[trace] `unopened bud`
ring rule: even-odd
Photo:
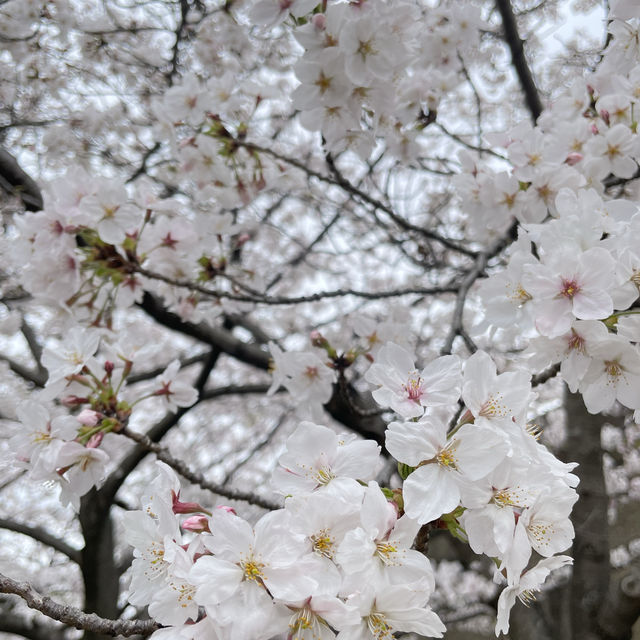
[[[605,123],[609,126],[610,122],[610,114],[608,110],[601,110],[599,115]]]
[[[565,160],[565,163],[569,165],[569,166],[573,166],[577,164],[583,160],[584,156],[581,154],[577,152],[570,152]]]
[[[238,515],[237,514],[234,508],[226,505],[220,505],[216,506],[216,510],[221,510],[234,515]]]
[[[61,399],[61,403],[65,406],[70,408],[84,404],[89,402],[89,398],[85,397],[81,397],[74,395],[70,395]]]
[[[313,330],[310,334],[310,338],[312,346],[326,349],[329,344],[326,338],[317,330]]]
[[[104,364],[104,369],[108,376],[112,376],[111,375],[114,369],[114,363],[112,362],[107,360]]]
[[[239,235],[236,241],[236,246],[239,247],[246,243],[250,239],[250,235],[248,233],[244,233]]]
[[[591,126],[591,132],[595,135],[599,134],[599,130],[596,124],[594,122]]]
[[[321,31],[325,30],[326,26],[326,16],[323,14],[316,14],[312,17],[311,21],[313,25],[317,30]]]
[[[85,448],[95,448],[99,447],[104,437],[104,433],[102,431],[93,435],[88,441]]]
[[[103,416],[99,413],[93,410],[89,409],[83,409],[76,417],[81,424],[85,426],[92,427],[96,426]]]
[[[194,515],[184,521],[181,525],[182,528],[186,530],[196,532],[194,533],[210,532],[209,524],[207,516],[201,515]]]
[[[177,495],[172,489],[172,507],[174,515],[175,514],[202,513],[208,511],[197,503],[193,502],[181,502],[179,498],[179,491]]]

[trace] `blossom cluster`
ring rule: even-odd
[[[293,105],[302,111],[300,123],[309,130],[321,132],[328,150],[335,153],[350,149],[365,159],[371,154],[377,136],[384,136],[392,152],[401,157],[412,157],[420,131],[437,110],[442,96],[463,82],[462,61],[479,43],[479,29],[484,26],[478,7],[471,5],[463,7],[440,7],[426,11],[415,3],[406,1],[387,3],[381,0],[372,0],[365,3],[328,3],[324,13],[317,13],[304,25],[297,28],[294,35],[306,51],[294,68],[300,84],[292,94]]]
[[[441,637],[445,627],[428,605],[435,578],[427,557],[413,546],[421,527],[442,527],[468,542],[473,551],[491,556],[497,564],[496,579],[507,581],[499,605],[496,633],[507,632],[509,612],[517,597],[529,598],[551,571],[572,561],[556,554],[570,547],[574,531],[568,516],[577,497],[573,464],[562,464],[537,439],[535,430],[525,421],[532,395],[527,372],[496,373],[495,365],[484,351],[476,353],[463,368],[458,356],[440,356],[419,373],[408,350],[389,342],[380,349],[365,378],[376,386],[375,401],[394,410],[407,421],[390,423],[386,435],[386,449],[399,463],[402,488],[381,488],[374,479],[380,466],[380,450],[375,442],[337,433],[324,426],[304,421],[289,438],[272,479],[273,489],[285,496],[284,508],[268,513],[252,526],[229,508],[205,509],[197,504],[179,502],[179,483],[166,466],[162,466],[163,478],[141,512],[125,514],[126,532],[135,548],[130,603],[147,606],[155,620],[178,629],[157,634],[179,633],[179,637],[266,638],[286,631],[290,640],[345,638],[391,638],[394,631],[414,631],[430,637]],[[448,424],[461,397],[468,409],[451,430]],[[533,551],[544,559],[529,567]],[[180,524],[176,514],[195,514]],[[303,364],[309,355],[299,354]]]
[[[640,289],[640,256],[638,249],[640,214],[637,203],[608,195],[612,187],[637,176],[640,146],[635,115],[639,108],[640,53],[628,46],[640,26],[637,18],[626,22],[613,18],[609,28],[613,38],[598,69],[590,76],[577,82],[542,115],[536,128],[521,124],[497,141],[505,149],[512,168],[510,172],[498,172],[467,159],[467,171],[458,178],[474,232],[488,236],[504,233],[515,219],[519,224],[519,240],[511,246],[506,268],[483,282],[478,290],[485,309],[484,327],[505,329],[514,326],[530,341],[525,353],[532,372],[556,364],[571,390],[581,392],[588,410],[593,413],[610,410],[616,401],[637,412],[640,407],[640,327],[636,310]]]
[[[173,360],[165,370],[143,388],[139,387],[134,391],[127,387],[127,378],[140,355],[124,339],[118,343],[104,343],[104,355],[97,355],[102,331],[77,328],[70,332],[61,344],[43,349],[42,363],[50,372],[45,387],[37,398],[24,401],[17,408],[18,423],[14,424],[9,440],[12,462],[25,469],[33,480],[54,483],[60,487],[60,498],[63,504],[71,504],[77,511],[80,497],[104,480],[112,457],[101,446],[105,438],[123,431],[127,426],[134,408],[141,402],[152,397],[159,398],[166,410],[176,411],[178,407],[190,407],[197,399],[197,392],[179,371],[181,362]],[[74,415],[60,414],[49,402],[57,396],[67,409],[74,409]]]
[[[143,607],[163,626],[157,638],[268,638],[283,632],[292,640],[390,639],[395,631],[441,637],[445,627],[429,605],[435,579],[427,557],[412,546],[419,531],[444,528],[496,562],[496,580],[507,584],[499,599],[496,633],[507,632],[509,611],[518,596],[526,601],[552,571],[572,562],[563,554],[574,537],[569,515],[577,498],[574,465],[561,463],[540,442],[528,418],[532,401],[531,372],[556,364],[571,390],[581,392],[590,412],[606,411],[618,402],[640,415],[640,325],[635,314],[640,290],[640,213],[636,204],[611,191],[637,176],[640,147],[636,118],[640,93],[639,15],[629,2],[612,3],[611,42],[595,74],[579,81],[532,126],[520,125],[489,142],[504,151],[509,170],[462,153],[463,172],[456,178],[470,244],[500,239],[517,223],[519,238],[510,248],[507,266],[477,287],[486,313],[479,331],[514,328],[529,342],[519,369],[498,374],[490,355],[479,349],[464,362],[458,355],[440,356],[419,370],[411,353],[392,334],[401,334],[396,323],[356,331],[369,343],[340,354],[319,334],[312,335],[313,351],[284,351],[272,342],[273,392],[282,384],[296,401],[318,413],[360,355],[374,361],[364,376],[381,410],[398,414],[386,430],[385,449],[397,462],[401,486],[381,487],[375,480],[380,461],[378,445],[305,421],[289,439],[272,483],[285,505],[250,524],[229,507],[212,509],[179,501],[179,481],[165,465],[143,510],[122,517],[127,537],[136,550],[131,573],[130,603]],[[169,309],[188,321],[209,321],[236,308],[221,295],[204,302],[197,287],[215,283],[217,293],[269,291],[259,272],[231,259],[251,239],[230,211],[255,200],[266,185],[286,191],[291,177],[247,143],[247,122],[265,98],[224,72],[205,81],[192,74],[175,83],[152,107],[168,141],[180,184],[192,198],[190,210],[182,211],[184,200],[160,197],[145,182],[129,188],[121,180],[97,180],[76,169],[48,189],[44,209],[16,220],[17,240],[11,250],[14,265],[25,265],[20,282],[35,298],[59,302],[79,322],[109,327],[112,312],[141,301],[145,291],[161,296]],[[260,0],[248,13],[252,22],[272,29],[293,15],[296,39],[304,50],[293,70],[299,83],[291,98],[304,128],[321,133],[327,150],[337,154],[347,146],[366,159],[381,137],[398,157],[412,157],[408,149],[435,117],[441,96],[462,81],[461,60],[477,41],[480,17],[443,8],[424,15],[410,2],[324,2],[321,13],[307,0],[277,3]],[[64,500],[74,503],[104,478],[110,457],[100,445],[125,430],[137,402],[157,396],[171,412],[194,403],[198,392],[181,378],[176,360],[140,395],[126,385],[135,356],[125,344],[103,345],[104,358],[97,353],[103,331],[75,329],[59,346],[45,348],[41,364],[50,372],[42,401],[62,396],[62,405],[83,411],[68,417],[31,400],[20,406],[11,448],[35,479],[59,482]],[[235,25],[231,35],[242,41],[242,30]]]

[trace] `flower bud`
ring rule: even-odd
[[[174,514],[201,513],[208,511],[197,503],[193,502],[181,502],[179,498],[179,491],[177,495],[172,489],[171,496],[172,494],[172,506]]]
[[[317,30],[321,31],[325,30],[326,26],[326,16],[323,14],[316,14],[312,17],[311,21],[313,25]]]
[[[237,514],[234,508],[226,505],[219,505],[215,507],[217,508],[215,509],[226,511],[224,512],[230,513],[234,515],[238,515]]]
[[[99,413],[93,410],[89,409],[85,409],[78,414],[77,419],[81,424],[85,426],[92,427],[96,426],[103,416]]]
[[[186,530],[196,532],[194,533],[210,532],[209,524],[207,516],[203,515],[194,515],[184,521],[181,525],[182,528]]]
[[[89,398],[85,397],[81,397],[74,395],[70,395],[61,399],[61,403],[66,407],[70,408],[76,406],[87,403],[89,402]]]
[[[104,433],[102,431],[93,435],[86,444],[86,448],[98,448],[100,445],[104,437]]]
[[[584,156],[581,154],[577,152],[572,152],[568,154],[566,160],[565,158],[565,163],[569,165],[569,166],[573,166],[582,161]]]

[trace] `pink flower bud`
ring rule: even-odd
[[[594,122],[591,126],[591,132],[595,135],[599,134],[599,130],[596,124]]]
[[[312,18],[311,22],[316,29],[320,31],[325,30],[326,26],[326,16],[323,14],[315,14]]]
[[[98,448],[103,440],[104,434],[102,431],[93,435],[86,444],[86,448]]]
[[[569,166],[573,166],[582,161],[584,156],[581,154],[577,152],[570,152],[565,160],[565,163],[569,165]]]
[[[179,498],[179,491],[177,495],[172,489],[172,506],[174,514],[201,513],[207,511],[202,506],[197,503],[193,502],[181,502]]]
[[[217,508],[215,509],[226,511],[224,512],[230,513],[234,515],[237,515],[235,509],[229,506],[223,505],[219,505],[215,507]]]
[[[238,236],[236,240],[236,247],[240,247],[244,245],[245,243],[251,239],[250,235],[246,233],[243,233]]]
[[[182,528],[186,530],[191,531],[198,533],[206,532],[210,532],[209,524],[207,516],[203,515],[194,515],[184,521],[181,525]]]
[[[101,419],[103,415],[91,409],[85,409],[79,413],[77,417],[78,421],[85,426],[92,427],[96,426]]]
[[[104,365],[104,369],[106,373],[110,376],[112,374],[114,367],[114,363],[110,361],[105,361]]]
[[[89,402],[89,398],[83,397],[79,397],[75,395],[70,395],[65,397],[61,399],[62,404],[67,407],[72,407],[87,403]]]
[[[310,334],[310,339],[311,343],[314,347],[325,348],[328,344],[327,339],[317,330],[313,330]]]
[[[603,109],[604,110],[601,110],[599,115],[605,123],[605,124],[609,125],[610,123],[610,115],[608,111]]]

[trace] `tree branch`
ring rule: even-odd
[[[43,199],[40,189],[37,184],[27,173],[22,170],[14,156],[1,147],[0,150],[0,187],[4,188],[7,192],[15,195],[21,198],[25,209],[32,211],[40,211],[43,207]]]
[[[80,566],[81,562],[81,555],[80,551],[72,547],[65,542],[40,527],[32,526],[23,523],[19,523],[5,518],[0,518],[0,528],[26,535],[48,546],[65,555]]]
[[[573,394],[566,390],[565,397],[568,436],[566,446],[572,461],[580,463],[576,470],[580,478],[578,489],[580,498],[573,509],[572,518],[575,528],[575,536],[572,553],[574,560],[570,599],[572,635],[573,640],[602,640],[597,632],[597,616],[607,593],[610,569],[608,530],[608,498],[605,486],[600,439],[601,428],[605,420],[602,415],[593,415],[587,412],[580,394]]]
[[[519,35],[516,20],[510,0],[496,0],[496,5],[502,18],[504,38],[511,52],[512,61],[525,96],[525,103],[531,115],[534,124],[544,109],[531,71],[526,59],[522,40]]]
[[[37,610],[49,617],[80,630],[88,630],[95,633],[113,636],[149,635],[161,627],[157,622],[152,620],[140,621],[113,620],[102,618],[94,614],[88,614],[77,608],[67,605],[59,604],[48,597],[44,597],[37,593],[28,583],[15,581],[0,573],[0,593],[12,594],[20,596],[30,608]]]
[[[243,501],[270,510],[278,509],[281,505],[274,503],[251,492],[244,492],[235,490],[207,481],[202,474],[189,468],[185,462],[176,458],[164,447],[153,441],[146,435],[125,428],[120,433],[138,443],[148,451],[154,453],[158,459],[166,463],[186,479],[206,490],[231,500]]]

